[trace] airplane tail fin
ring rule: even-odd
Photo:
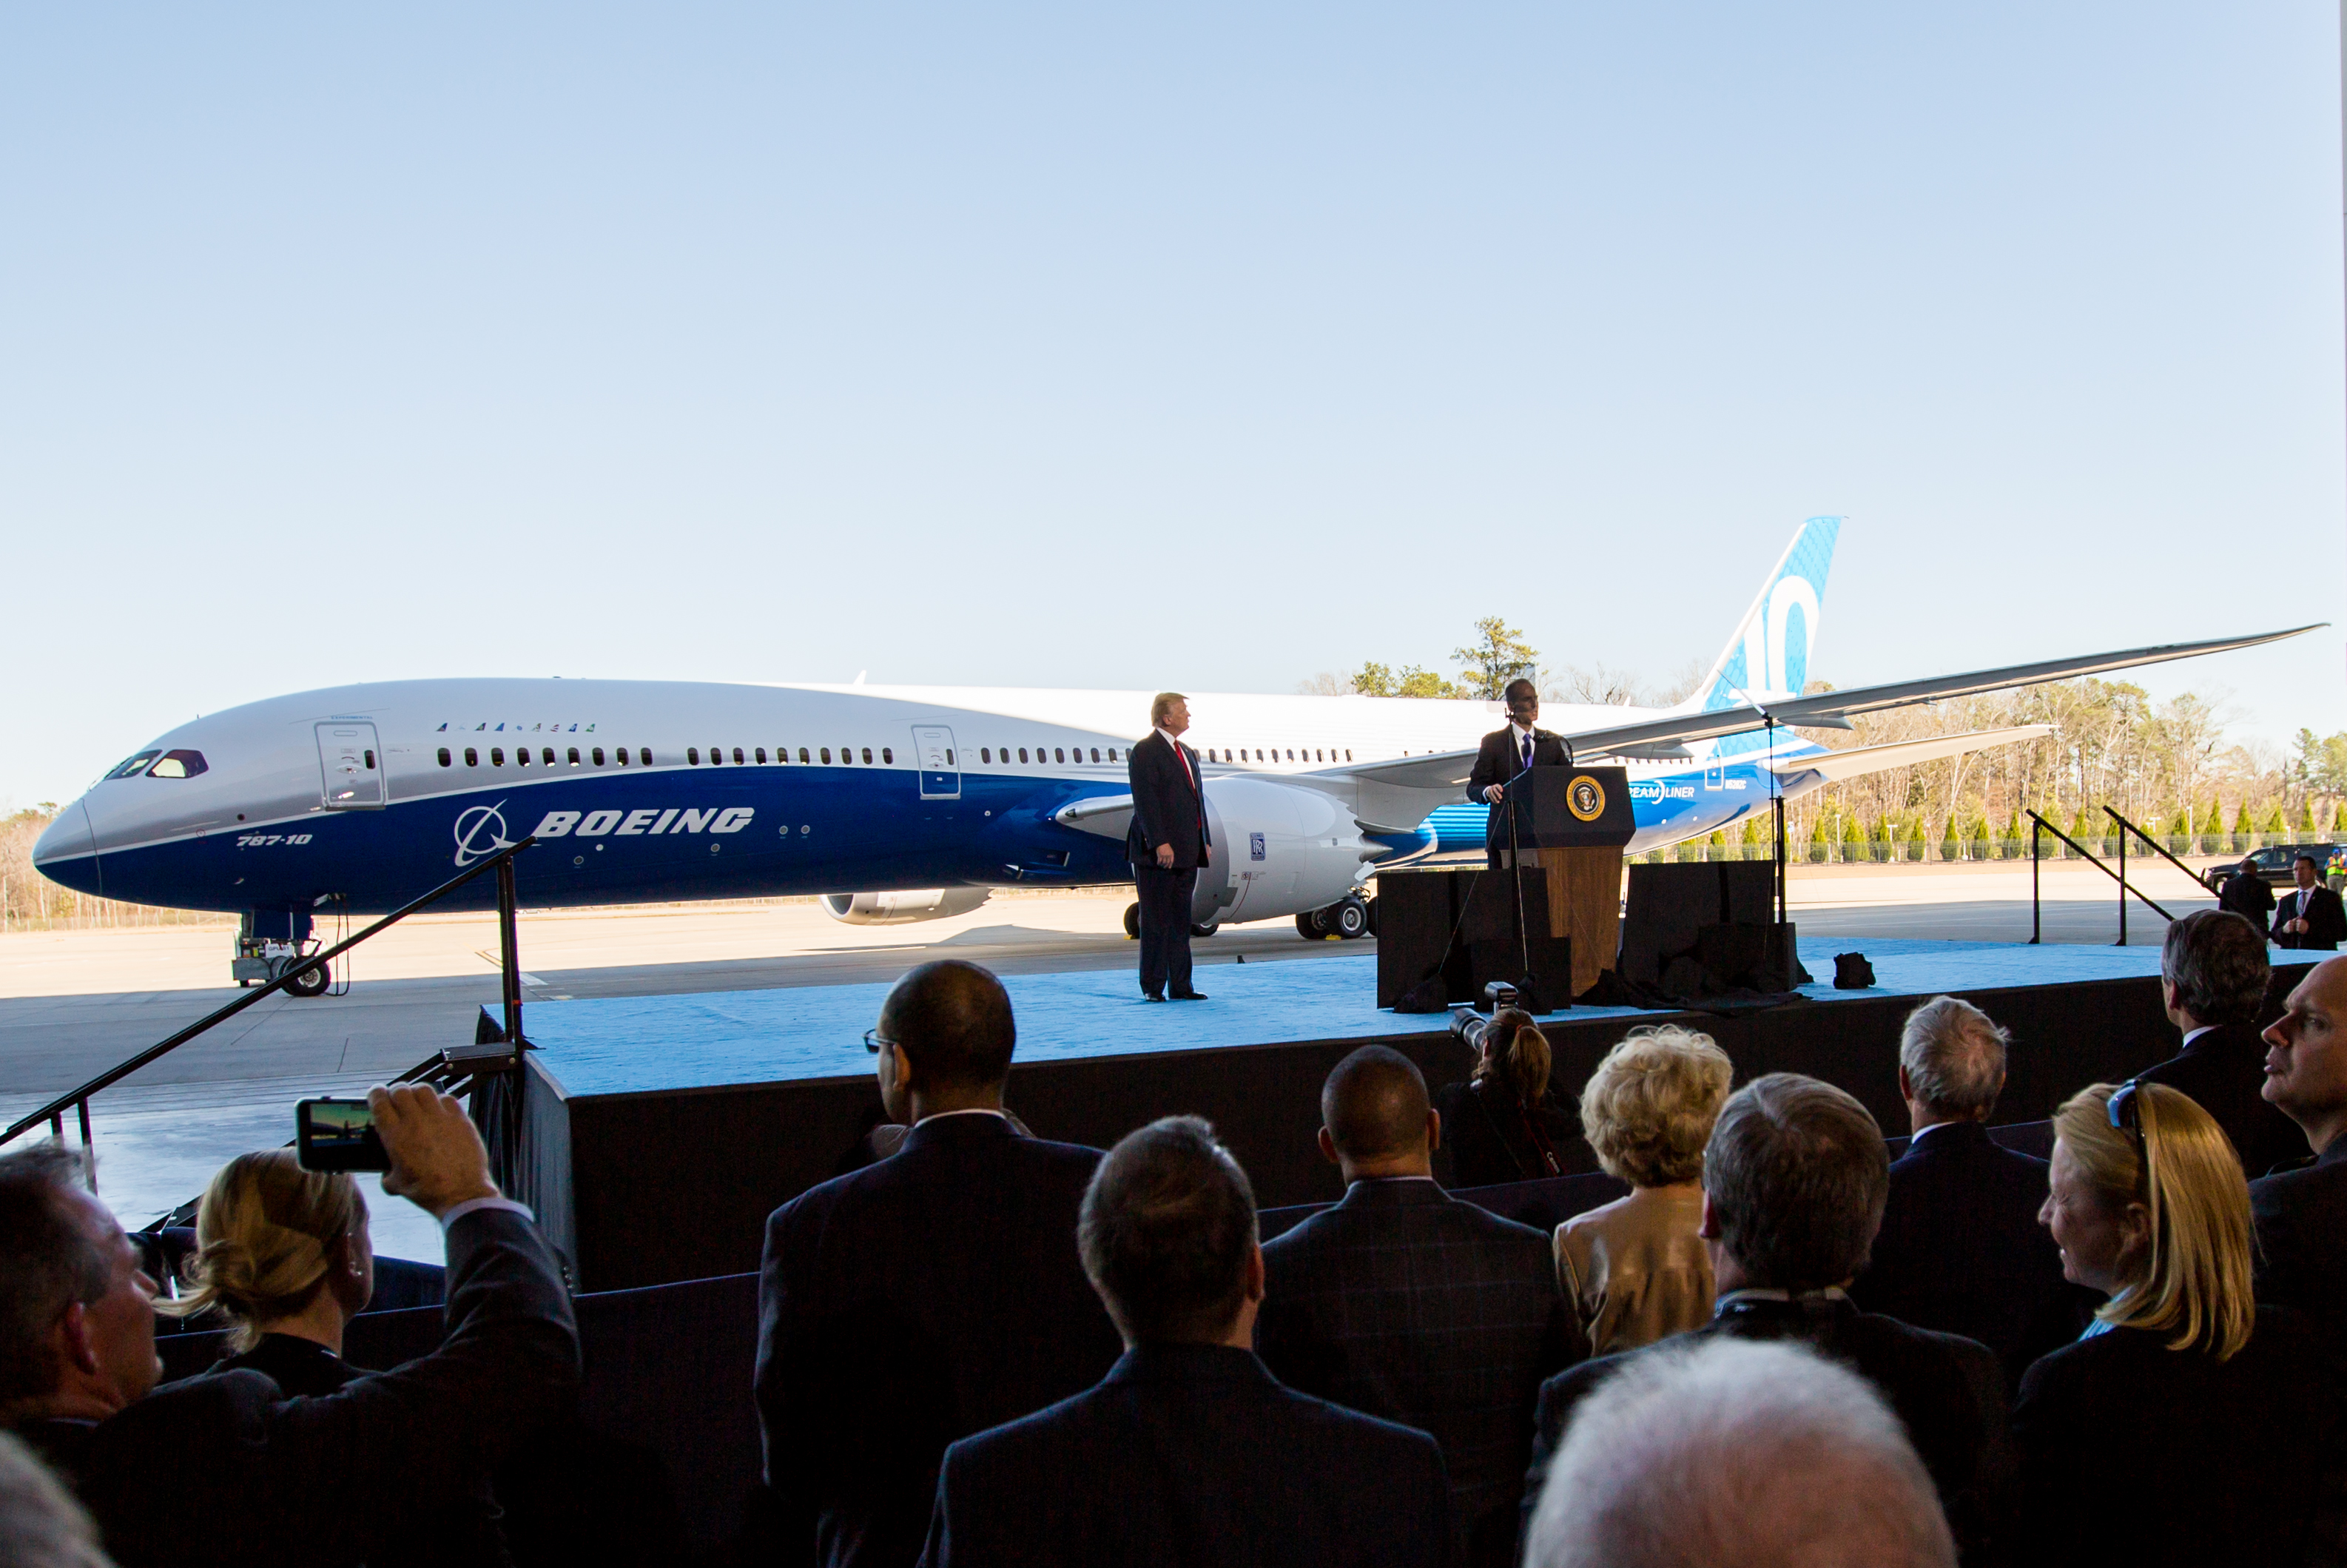
[[[1680,711],[1712,712],[1755,702],[1780,701],[1800,694],[1807,682],[1809,654],[1815,642],[1829,568],[1841,518],[1827,515],[1805,520],[1694,694],[1680,705]]]

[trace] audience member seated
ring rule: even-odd
[[[1470,1080],[1445,1085],[1434,1102],[1444,1121],[1448,1186],[1456,1189],[1501,1184],[1577,1173],[1592,1168],[1550,1084],[1552,1060],[1549,1045],[1529,1014],[1512,1008],[1498,1009],[1485,1030]]]
[[[1585,1137],[1604,1172],[1632,1185],[1632,1194],[1567,1220],[1554,1234],[1555,1264],[1561,1287],[1597,1356],[1632,1349],[1707,1322],[1713,1307],[1714,1286],[1707,1247],[1701,1236],[1703,1151],[1733,1081],[1730,1061],[1709,1036],[1672,1025],[1636,1028],[1603,1059],[1581,1095],[1581,1119]]]
[[[2224,878],[2217,889],[2219,909],[2239,915],[2250,921],[2261,932],[2266,930],[2276,905],[2273,890],[2260,872],[2254,858],[2249,857],[2240,862],[2230,876]]]
[[[1864,1266],[1888,1194],[1887,1151],[1879,1127],[1859,1102],[1837,1088],[1800,1075],[1776,1072],[1755,1080],[1731,1096],[1717,1121],[1705,1154],[1703,1235],[1709,1243],[1717,1297],[1712,1322],[1670,1341],[1572,1368],[1542,1387],[1527,1498],[1534,1498],[1578,1405],[1619,1371],[1681,1344],[1716,1337],[1801,1341],[1858,1371],[1887,1399],[1933,1480],[1947,1517],[1967,1555],[1994,1547],[2011,1481],[2003,1373],[1992,1351],[1973,1341],[1861,1311],[1846,1295],[1850,1282]]]
[[[403,1537],[558,1412],[576,1392],[579,1372],[577,1329],[554,1258],[527,1214],[491,1183],[481,1140],[460,1103],[423,1086],[401,1086],[368,1095],[392,1167],[384,1190],[411,1199],[441,1221],[448,1252],[447,1338],[434,1353],[319,1397],[289,1399],[267,1375],[241,1368],[157,1389],[152,1281],[138,1271],[135,1247],[79,1178],[80,1159],[55,1143],[0,1159],[0,1416],[72,1481],[123,1565],[355,1563],[373,1538]]]
[[[2265,1176],[2249,1186],[2260,1266],[2256,1299],[2300,1309],[2314,1321],[2334,1356],[2347,1363],[2347,957],[2323,960],[2289,994],[2286,1015],[2268,1030],[2266,1096],[2299,1127],[2311,1155],[2301,1152],[2297,1166]]]
[[[81,1506],[18,1438],[0,1431],[0,1563],[8,1568],[112,1568],[98,1544],[95,1528]]]
[[[193,1291],[175,1300],[156,1302],[158,1311],[181,1318],[213,1313],[225,1319],[231,1354],[215,1366],[215,1374],[244,1369],[266,1375],[288,1398],[330,1394],[365,1374],[340,1358],[346,1326],[367,1304],[373,1292],[374,1263],[365,1202],[351,1175],[303,1171],[292,1152],[281,1149],[242,1154],[218,1172],[200,1202],[196,1228],[198,1248],[184,1271]],[[497,1564],[509,1561],[496,1504],[484,1474],[437,1508],[423,1511],[409,1538],[380,1530],[372,1517],[351,1521],[348,1528],[362,1542],[361,1556],[372,1566],[415,1563]]]
[[[1080,1237],[1084,1266],[1122,1336],[1127,1350],[1099,1386],[1052,1409],[953,1444],[944,1460],[924,1564],[949,1568],[1014,1563],[1036,1568],[1259,1563],[1292,1568],[1441,1565],[1454,1551],[1441,1453],[1429,1435],[1287,1389],[1276,1381],[1250,1348],[1266,1285],[1252,1191],[1244,1173],[1201,1119],[1163,1119],[1125,1137],[1103,1159],[1083,1199]]]
[[[1266,1296],[1256,1324],[1256,1346],[1268,1370],[1287,1387],[1430,1433],[1441,1448],[1466,1563],[1512,1565],[1533,1409],[1542,1382],[1586,1352],[1558,1292],[1546,1235],[1452,1199],[1431,1178],[1431,1157],[1441,1130],[1418,1069],[1397,1050],[1373,1044],[1352,1052],[1330,1074],[1322,1091],[1319,1146],[1348,1183],[1344,1200],[1263,1246]]]
[[[2236,1157],[2215,1121],[2185,1095],[2163,1085],[2094,1086],[2069,1100],[2057,1114],[2045,1218],[2072,1280],[2110,1296],[2083,1337],[2037,1361],[2025,1374],[2013,1419],[2023,1464],[2023,1557],[2042,1563],[2291,1563],[2304,1561],[2317,1512],[2338,1477],[2339,1387],[2304,1319],[2285,1308],[2252,1307],[2249,1194]]]
[[[2263,1098],[2265,1044],[2255,1023],[2270,976],[2264,933],[2238,916],[2216,909],[2187,913],[2169,926],[2163,948],[2161,989],[2168,1018],[2182,1033],[2181,1053],[2139,1074],[2137,1081],[2160,1083],[2185,1092],[2216,1121],[2229,1140],[2247,1176],[2254,1178],[2306,1155],[2304,1138],[2289,1118]]]
[[[1894,1414],[1861,1377],[1791,1344],[1712,1339],[1671,1346],[1635,1359],[1591,1397],[1576,1417],[1534,1511],[1526,1561],[1531,1568],[1953,1568],[1956,1553],[1931,1481]]]
[[[1979,1009],[1959,999],[1939,996],[1912,1010],[1902,1028],[1898,1080],[1913,1136],[1907,1152],[1889,1168],[1889,1196],[1869,1264],[1849,1292],[1863,1308],[1911,1325],[1975,1339],[1998,1353],[2012,1388],[2031,1360],[2075,1337],[2089,1307],[2065,1286],[2059,1254],[2037,1221],[2046,1189],[2046,1162],[1997,1146],[1986,1129],[2005,1080],[2007,1033]]]
[[[915,968],[888,994],[871,1036],[881,1096],[891,1117],[912,1130],[894,1156],[808,1190],[769,1217],[764,1245],[755,1384],[774,1520],[784,1560],[900,1567],[917,1559],[928,1522],[940,1458],[952,1440],[1035,1410],[1089,1388],[1117,1358],[1117,1334],[1086,1280],[1076,1246],[1077,1214],[1100,1152],[1017,1134],[1000,1109],[1016,1042],[1010,1001],[997,978],[979,966],[950,960]]]

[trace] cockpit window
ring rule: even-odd
[[[193,750],[177,750],[167,753],[149,769],[149,776],[158,778],[189,778],[207,772],[208,765],[200,753]]]
[[[108,780],[121,779],[135,776],[145,769],[159,753],[155,751],[146,751],[136,754],[124,761],[104,777]]]

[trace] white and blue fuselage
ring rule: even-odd
[[[1067,822],[1069,806],[1126,794],[1126,749],[1147,732],[1150,692],[470,679],[384,682],[280,697],[210,715],[157,737],[63,811],[36,848],[43,874],[91,895],[159,906],[232,911],[393,909],[527,835],[541,845],[516,861],[518,896],[533,907],[999,886],[1081,886],[1130,881],[1120,815]],[[1496,704],[1475,702],[1192,693],[1189,743],[1201,752],[1217,853],[1202,878],[1198,915],[1207,923],[1286,917],[1335,903],[1375,869],[1481,844],[1483,810],[1457,793],[1405,823],[1363,821],[1346,787],[1362,764],[1466,750],[1503,722]],[[1770,770],[1758,735],[1702,743],[1687,762],[1629,764],[1639,849],[1716,830],[1768,809]],[[1551,707],[1542,725],[1568,732],[1636,718],[1635,709]],[[1776,749],[1780,788],[1797,794],[1811,782],[1785,763],[1817,747],[1785,733]],[[495,895],[487,879],[455,896],[454,906],[485,907]]]

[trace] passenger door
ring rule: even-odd
[[[922,799],[958,799],[962,791],[953,733],[948,726],[913,726],[915,751],[919,774],[919,794]]]
[[[322,802],[328,809],[375,809],[386,804],[383,761],[374,724],[365,721],[332,721],[315,725],[322,773]]]

